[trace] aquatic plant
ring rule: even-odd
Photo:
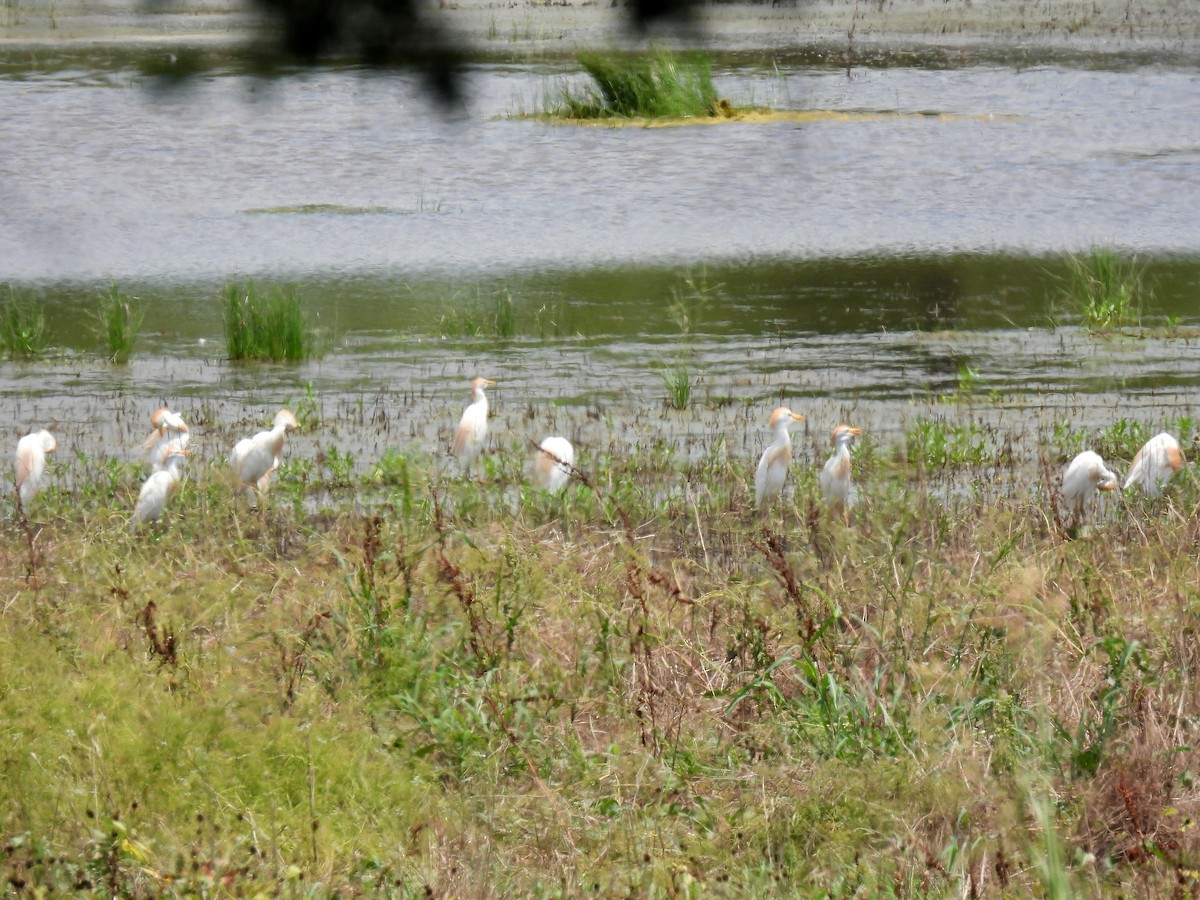
[[[223,295],[223,315],[227,355],[230,360],[268,360],[272,361],[303,360],[319,354],[321,348],[316,335],[301,307],[299,298],[293,288],[274,286],[262,294],[252,282],[241,285],[231,283],[226,286]]]
[[[682,410],[687,409],[690,403],[692,394],[692,373],[684,360],[678,360],[663,369],[662,376],[663,384],[667,392],[666,403],[671,409]]]
[[[497,289],[486,294],[480,289],[473,298],[457,294],[445,303],[444,310],[438,320],[439,329],[443,336],[511,338],[516,335],[518,327],[517,306],[511,291],[507,289]]]
[[[1144,309],[1153,294],[1144,282],[1145,267],[1136,257],[1124,258],[1111,249],[1096,247],[1085,256],[1071,255],[1067,257],[1067,283],[1062,289],[1062,295],[1067,303],[1080,317],[1085,328],[1095,332],[1140,325]]]
[[[34,301],[20,298],[10,285],[8,299],[0,309],[0,349],[11,357],[22,357],[29,358],[39,356],[45,352],[49,343],[49,332],[41,307]]]
[[[693,344],[694,331],[704,310],[721,289],[721,285],[708,285],[704,271],[697,277],[688,272],[677,275],[670,291],[671,298],[667,308],[669,315],[679,329],[679,339],[674,360],[663,367],[662,380],[667,392],[666,402],[668,407],[678,410],[687,409],[691,400],[694,380],[693,375],[695,348]]]
[[[95,314],[95,330],[105,350],[106,357],[115,364],[124,364],[128,362],[144,315],[144,310],[139,301],[126,295],[114,284],[103,297]]]
[[[680,54],[660,47],[644,57],[619,54],[583,53],[578,60],[592,82],[580,89],[564,84],[554,104],[546,110],[551,117],[572,119],[635,118],[683,118],[716,116],[721,102],[712,83],[711,64],[706,56],[699,54]]]

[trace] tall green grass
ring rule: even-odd
[[[136,299],[123,294],[114,284],[103,297],[95,314],[95,329],[104,349],[106,357],[115,364],[124,364],[128,362],[144,315],[144,310]]]
[[[8,299],[0,310],[0,349],[10,357],[32,358],[43,354],[49,346],[49,332],[42,309],[36,302],[19,297],[10,286]]]
[[[552,117],[574,119],[599,119],[615,117],[672,118],[708,117],[717,114],[719,98],[712,82],[711,65],[707,57],[697,54],[678,54],[662,48],[642,57],[614,54],[585,53],[580,55],[579,62],[592,81],[583,88],[562,87],[556,102],[546,109]]]
[[[1125,258],[1109,248],[1093,248],[1087,255],[1072,255],[1067,258],[1068,273],[1062,295],[1067,304],[1079,315],[1084,326],[1093,332],[1140,325],[1144,309],[1152,297],[1152,292],[1144,281],[1144,265],[1135,257]]]
[[[293,288],[275,286],[262,294],[253,283],[226,285],[223,296],[223,315],[227,353],[229,360],[268,360],[273,361],[302,360],[319,355],[320,347],[314,330],[309,323]]]

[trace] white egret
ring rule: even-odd
[[[164,453],[164,459],[159,470],[152,473],[142,486],[134,511],[131,527],[135,528],[160,516],[170,498],[177,488],[182,476],[184,462],[189,451],[181,451],[169,448]]]
[[[1124,486],[1127,491],[1133,485],[1140,486],[1146,496],[1157,497],[1175,472],[1179,471],[1185,463],[1178,441],[1168,433],[1160,433],[1147,441],[1135,456]]]
[[[451,450],[463,472],[467,471],[484,447],[488,429],[488,403],[484,390],[484,386],[492,386],[496,382],[477,376],[472,382],[472,394],[473,402],[465,408],[454,437]]]
[[[46,453],[53,452],[57,446],[56,438],[48,431],[43,429],[24,436],[18,442],[15,454],[15,482],[20,505],[24,509],[43,488],[46,459]]]
[[[299,427],[294,415],[288,409],[281,409],[275,416],[272,429],[260,432],[253,437],[244,439],[237,443],[230,454],[229,462],[234,471],[238,488],[253,497],[255,490],[264,494],[269,486],[270,476],[279,466],[286,433],[295,430]]]
[[[557,493],[563,490],[569,480],[575,461],[575,451],[571,443],[565,438],[558,436],[544,438],[534,456],[532,469],[535,482],[543,489],[551,493]]]
[[[828,503],[832,514],[840,514],[844,522],[849,523],[849,502],[852,489],[850,445],[854,439],[862,434],[861,429],[840,423],[832,432],[832,440],[836,451],[826,462],[819,476],[819,481],[823,496]]]
[[[1068,509],[1077,524],[1081,520],[1089,503],[1098,491],[1111,491],[1118,486],[1118,476],[1107,468],[1102,458],[1095,452],[1088,450],[1080,453],[1073,459],[1064,472],[1062,482],[1062,495]]]
[[[186,449],[190,436],[188,427],[182,418],[164,406],[153,413],[150,419],[154,429],[143,444],[143,449],[147,451],[147,458],[154,472],[162,470],[167,456],[167,450],[171,449],[181,452]]]
[[[761,457],[756,471],[755,484],[755,502],[758,513],[764,516],[770,503],[780,495],[786,480],[792,456],[792,445],[789,429],[793,421],[802,421],[805,417],[785,407],[779,407],[772,412],[769,421],[769,426],[775,434],[775,441],[765,449]]]

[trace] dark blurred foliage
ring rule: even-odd
[[[438,20],[437,0],[249,0],[251,8],[262,15],[262,25],[244,63],[251,69],[265,73],[332,60],[378,68],[408,68],[422,73],[434,98],[445,106],[455,106],[463,95],[462,52]],[[699,0],[630,0],[624,7],[630,29],[638,32],[660,23],[690,25],[692,8]],[[174,54],[165,63],[151,62],[145,73],[180,82],[204,68],[203,61]]]

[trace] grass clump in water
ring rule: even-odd
[[[124,364],[128,362],[145,312],[136,299],[125,295],[114,284],[103,298],[96,314],[96,332],[103,345],[106,357],[115,364]]]
[[[30,358],[42,355],[47,349],[49,342],[49,332],[42,309],[35,303],[19,298],[14,290],[10,287],[8,300],[0,311],[0,349],[9,356],[14,358],[21,357]]]
[[[639,118],[690,118],[716,116],[722,106],[712,82],[711,65],[705,56],[694,54],[679,54],[660,49],[646,57],[632,58],[622,55],[589,53],[581,54],[578,60],[592,80],[587,87],[574,90],[567,86],[562,88],[557,104],[547,111],[552,117],[573,119]]]
[[[320,354],[318,342],[293,289],[277,287],[262,295],[251,282],[244,285],[230,284],[225,289],[223,299],[223,315],[228,359],[233,360],[303,360]]]
[[[1140,325],[1143,310],[1152,293],[1143,280],[1144,268],[1135,257],[1125,259],[1109,248],[1094,248],[1085,256],[1071,255],[1067,261],[1068,266],[1067,285],[1062,289],[1065,300],[1081,316],[1084,327],[1091,331],[1103,331]]]
[[[510,338],[516,337],[518,327],[517,307],[512,292],[507,289],[499,289],[486,296],[481,292],[473,300],[456,297],[447,304],[446,311],[438,320],[438,326],[443,336]]]

